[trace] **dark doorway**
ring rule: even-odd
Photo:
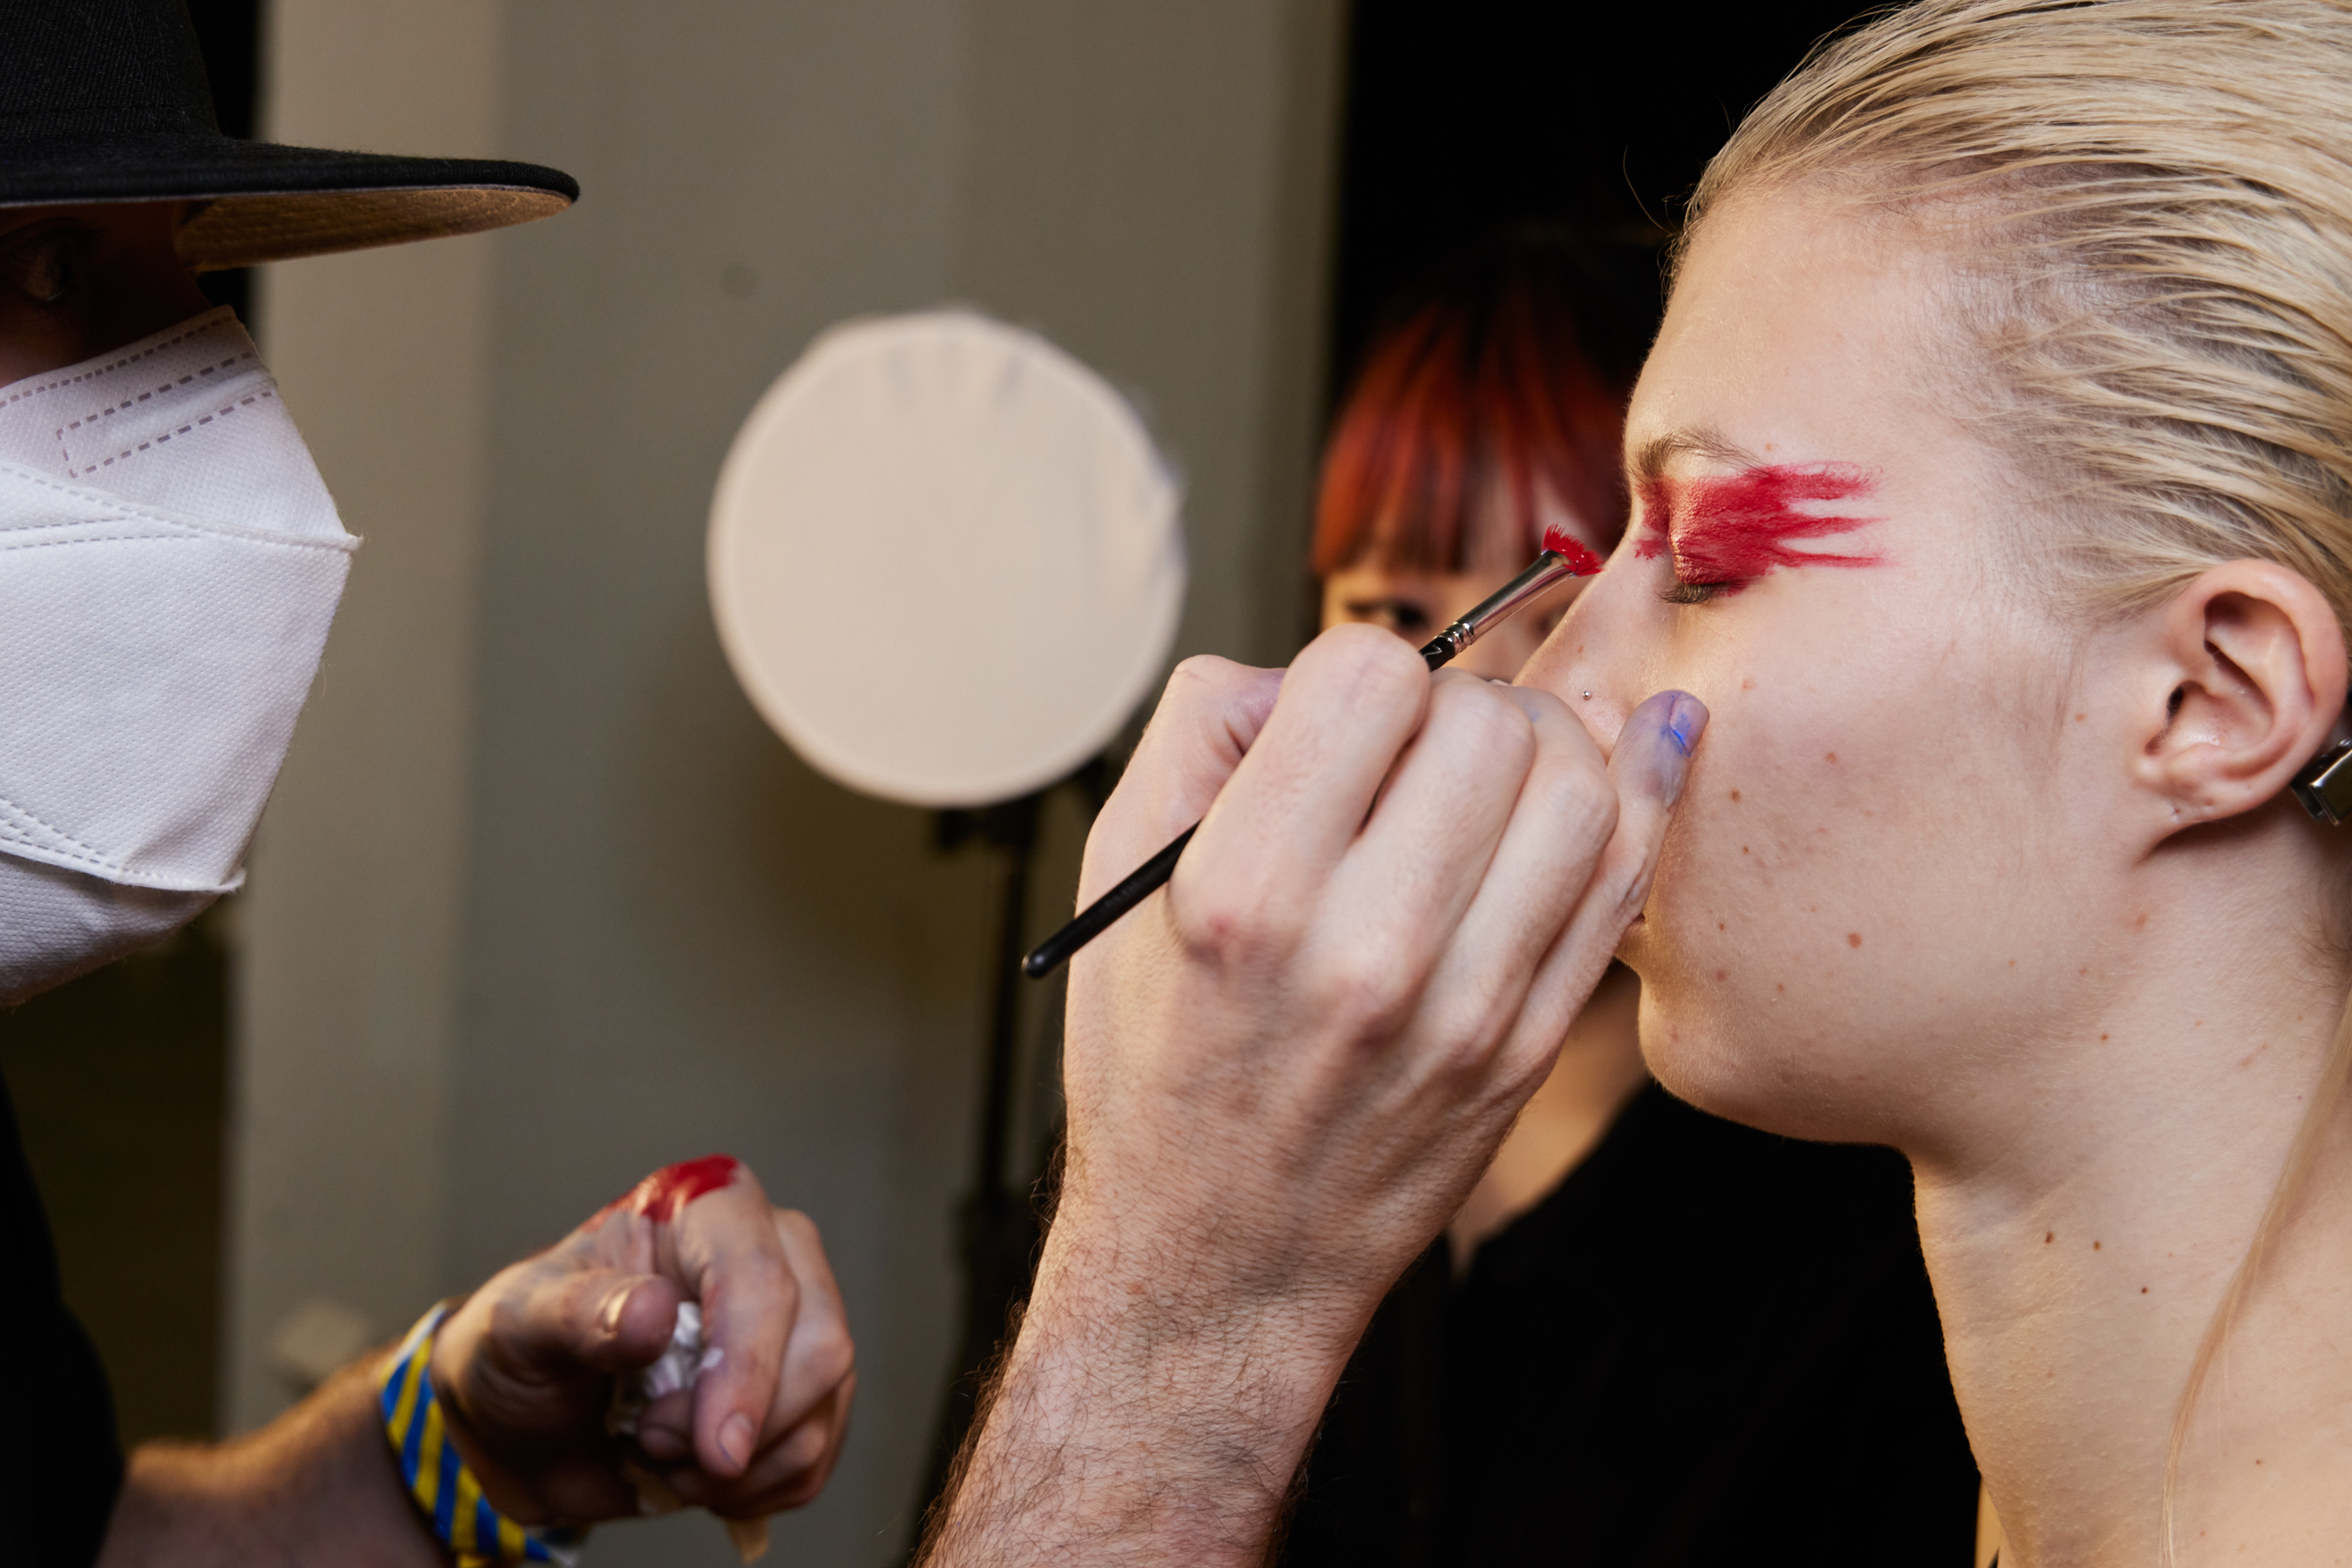
[[[1424,268],[1475,237],[1507,222],[1542,219],[1609,232],[1664,231],[1678,219],[1680,202],[1739,116],[1794,66],[1816,40],[1858,15],[1858,0],[1780,0],[1776,5],[1615,5],[1515,0],[1356,0],[1351,15],[1334,293],[1333,387],[1342,384],[1384,302]]]
[[[0,1068],[15,1102],[27,1157],[51,1217],[66,1300],[93,1338],[114,1389],[120,1431],[126,1446],[157,1436],[206,1436],[216,1429],[232,900],[165,943],[0,1014]],[[223,130],[248,137],[253,132],[258,40],[257,0],[195,0],[192,5]],[[246,313],[246,272],[207,274],[206,295]]]

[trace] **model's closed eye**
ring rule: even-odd
[[[1695,605],[1711,602],[1737,584],[1684,582],[1677,578],[1659,595],[1665,603],[1680,605]]]
[[[1643,532],[1634,550],[1639,560],[1669,554],[1676,584],[1666,595],[1671,603],[1695,603],[1738,589],[1773,571],[1810,566],[1865,567],[1885,564],[1883,556],[1795,548],[1796,543],[1865,529],[1879,519],[1811,509],[1852,502],[1871,494],[1874,481],[1871,472],[1850,464],[1824,464],[1757,466],[1729,476],[1689,478],[1650,477],[1640,483]]]

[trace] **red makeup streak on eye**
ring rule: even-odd
[[[718,1154],[673,1164],[650,1175],[592,1218],[585,1228],[593,1230],[614,1213],[625,1210],[662,1224],[671,1222],[686,1205],[700,1196],[730,1184],[740,1163],[732,1156]]]
[[[1641,486],[1645,533],[1636,543],[1636,558],[1652,559],[1671,548],[1676,577],[1685,584],[1720,586],[1730,592],[1778,567],[1826,566],[1862,567],[1884,564],[1880,556],[1817,552],[1790,549],[1787,542],[1850,531],[1877,521],[1876,518],[1819,514],[1797,510],[1801,503],[1845,501],[1870,493],[1873,481],[1868,472],[1844,464],[1767,466],[1722,479],[1649,479]]]
[[[1595,574],[1602,570],[1603,562],[1598,555],[1559,523],[1553,523],[1547,528],[1542,540],[1543,550],[1561,555],[1571,575],[1581,577]]]

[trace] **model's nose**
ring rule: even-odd
[[[1581,721],[1606,754],[1611,752],[1632,708],[1647,693],[1637,689],[1625,651],[1635,644],[1635,628],[1630,624],[1632,573],[1606,570],[1590,584],[1519,675],[1518,684],[1543,689],[1560,700]]]

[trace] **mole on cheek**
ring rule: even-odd
[[[1851,948],[1859,949],[1863,944],[1863,938],[1860,932],[1848,932],[1847,941]]]
[[[1731,801],[1736,803],[1741,800],[1741,792],[1735,788],[1728,791],[1728,796]]]

